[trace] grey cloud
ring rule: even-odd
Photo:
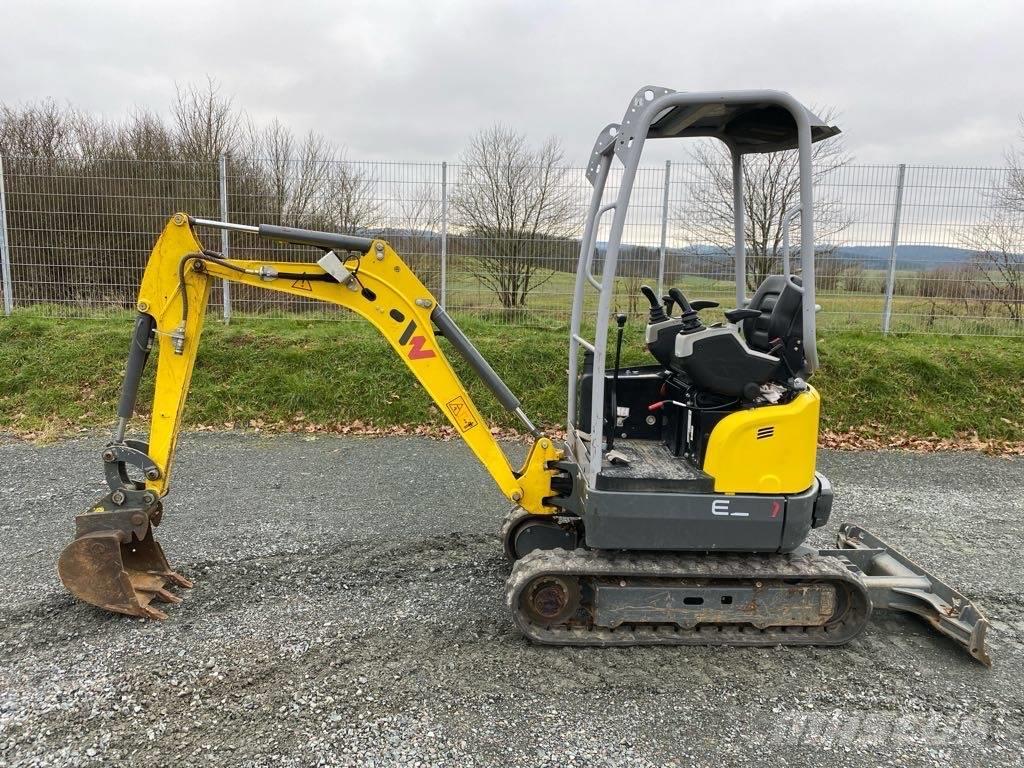
[[[810,104],[837,106],[848,145],[858,162],[994,165],[1016,137],[1016,116],[1024,110],[1020,42],[1024,37],[1024,17],[1017,2],[730,2],[490,2],[455,0],[432,2],[223,2],[129,3],[100,0],[87,3],[21,2],[5,2],[0,61],[0,101],[13,102],[50,97],[114,117],[137,105],[164,110],[178,82],[214,75],[254,119],[281,118],[297,130],[318,129],[359,159],[454,160],[470,134],[498,120],[539,139],[553,134],[563,138],[569,158],[582,164],[598,128],[619,117],[628,97],[643,83],[685,89],[768,87],[785,89]],[[683,147],[654,147],[650,162],[682,156]]]

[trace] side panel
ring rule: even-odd
[[[812,515],[820,486],[815,482],[800,494],[768,496],[654,492],[618,492],[587,489],[582,498],[585,543],[589,548],[661,551],[790,552],[801,544],[812,526]]]
[[[770,406],[735,412],[720,420],[712,431],[704,463],[703,470],[715,478],[715,491],[721,493],[785,494],[801,492],[811,486],[814,481],[820,402],[820,397],[816,390],[810,388],[787,404]]]
[[[780,547],[785,516],[785,498],[781,496],[717,496],[712,494],[617,492],[587,489],[583,502],[585,539],[588,547],[599,549],[694,551],[775,551]]]

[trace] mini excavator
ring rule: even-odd
[[[109,611],[156,619],[167,617],[153,602],[180,603],[172,588],[192,586],[186,577],[171,569],[153,533],[160,520],[213,278],[344,306],[376,326],[512,503],[500,533],[511,566],[506,600],[517,628],[533,642],[557,645],[841,645],[862,632],[874,607],[916,613],[983,664],[991,664],[986,644],[987,621],[970,600],[861,527],[844,523],[834,549],[814,549],[804,543],[811,529],[827,524],[833,501],[832,486],[815,468],[820,398],[808,381],[817,366],[811,145],[839,133],[789,95],[778,91],[679,92],[648,85],[631,97],[622,120],[599,133],[585,171],[593,188],[577,266],[569,338],[567,419],[565,441],[557,442],[532,423],[518,400],[399,255],[385,240],[264,224],[254,227],[175,214],[161,234],[145,268],[113,440],[101,452],[109,492],[76,520],[77,536],[59,557],[59,578],[76,597]],[[621,368],[618,362],[625,316],[616,316],[615,364],[606,365],[617,264],[630,196],[646,140],[707,136],[723,141],[733,159],[735,307],[724,312],[725,321],[706,325],[699,314],[717,303],[690,299],[677,287],[662,298],[646,285],[648,365]],[[791,269],[788,242],[783,247],[782,273],[769,276],[747,297],[744,243],[743,155],[795,149],[799,167],[799,203],[784,215],[784,232],[796,217],[800,219],[799,274]],[[442,351],[437,338],[444,337],[500,402],[520,419],[533,440],[522,467],[514,470]],[[316,249],[320,258],[307,263],[231,259],[203,247],[196,234],[202,228],[219,228]],[[144,368],[153,349],[158,353],[148,441],[126,438]],[[594,273],[598,232],[608,237],[599,275]],[[606,199],[605,188],[615,160],[621,183]]]

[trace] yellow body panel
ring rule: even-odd
[[[715,479],[715,492],[767,494],[796,493],[805,490],[812,485],[814,478],[820,406],[820,395],[812,387],[788,403],[735,412],[723,418],[713,429],[709,440],[703,470]]]
[[[385,337],[509,499],[535,514],[553,514],[555,509],[542,503],[544,498],[552,495],[551,479],[557,473],[546,465],[564,455],[545,435],[537,438],[520,472],[515,472],[440,348],[430,318],[437,301],[389,244],[377,240],[367,253],[353,256],[346,263],[359,279],[348,285],[331,280],[267,279],[257,274],[242,273],[214,262],[193,260],[186,263],[185,280],[189,303],[183,354],[175,354],[170,336],[180,325],[182,316],[178,266],[183,257],[202,250],[184,214],[177,214],[166,226],[148,262],[139,296],[139,310],[155,317],[159,352],[148,453],[161,470],[161,478],[147,482],[147,487],[162,495],[166,494],[170,467],[199,341],[212,276],[346,307],[372,323]],[[272,262],[227,259],[232,266],[253,271],[269,266],[278,271],[319,277],[326,271],[316,263]]]

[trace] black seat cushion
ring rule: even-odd
[[[685,373],[698,389],[732,397],[748,397],[750,384],[757,387],[776,378],[782,362],[777,358],[759,351],[749,349],[734,331],[722,329],[707,329],[703,332],[694,334],[689,343],[692,352],[681,357],[673,356],[672,369]]]
[[[784,381],[793,376],[805,376],[806,363],[803,353],[802,322],[803,298],[800,277],[793,277],[791,281],[782,275],[771,275],[766,278],[758,288],[747,307],[727,312],[727,319],[742,323],[743,339],[731,328],[706,328],[691,334],[682,333],[676,337],[670,368],[686,374],[698,389],[734,397],[747,397],[761,385],[771,381]]]

